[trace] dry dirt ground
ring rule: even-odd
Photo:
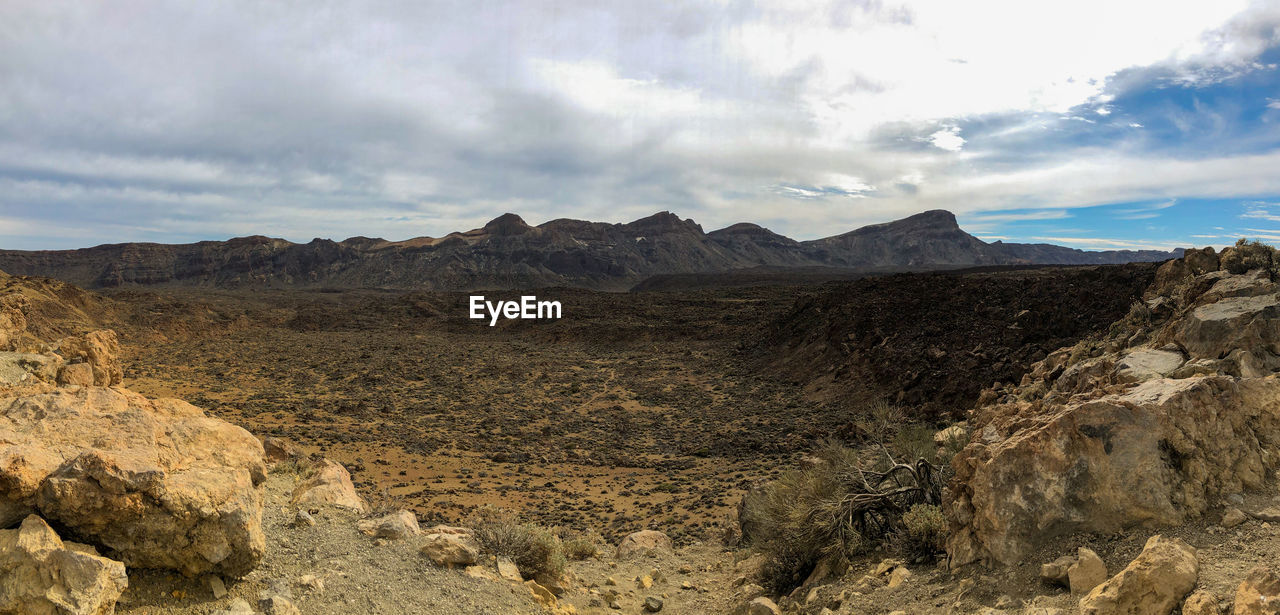
[[[397,615],[492,614],[531,614],[544,612],[523,586],[503,581],[473,578],[460,571],[438,569],[417,553],[418,540],[376,541],[356,531],[354,513],[326,509],[317,514],[314,527],[293,527],[294,512],[287,500],[297,477],[287,472],[273,471],[266,485],[264,525],[268,539],[267,557],[262,565],[243,580],[228,584],[226,597],[215,598],[208,578],[187,579],[165,572],[130,570],[130,585],[116,611],[124,615],[207,615],[226,608],[237,597],[255,605],[260,591],[288,592],[302,613],[322,615],[361,613]],[[663,600],[663,613],[722,615],[755,594],[740,579],[750,567],[749,553],[696,542],[670,553],[619,560],[607,544],[594,559],[569,563],[572,584],[562,599],[582,614],[641,613],[644,599],[652,597]],[[972,568],[953,574],[938,565],[910,565],[913,575],[900,587],[890,588],[882,581],[869,584],[862,581],[888,553],[871,553],[855,563],[848,573],[820,588],[809,603],[799,595],[794,612],[816,614],[825,606],[838,615],[883,615],[897,610],[913,614],[960,615],[995,608],[1014,615],[1027,605],[1053,606],[1074,614],[1079,597],[1039,582],[1037,565],[994,571]],[[1280,558],[1280,528],[1255,521],[1226,531],[1208,519],[1201,523],[1163,532],[1183,539],[1199,549],[1201,566],[1199,587],[1227,601],[1250,568]],[[1113,575],[1138,554],[1151,532],[1138,531],[1121,536],[1080,536],[1047,547],[1030,561],[1049,561],[1085,545],[1099,552]],[[1275,504],[1280,498],[1252,493],[1243,508],[1252,510]],[[603,594],[616,590],[619,609],[609,609]],[[645,588],[637,581],[647,575],[654,583]]]
[[[535,294],[565,304],[560,321],[503,321],[496,328],[467,318],[467,294],[305,290],[230,291],[185,289],[113,292],[127,353],[126,386],[148,395],[181,397],[259,435],[281,435],[346,464],[366,498],[408,506],[425,521],[458,522],[479,504],[501,504],[543,524],[595,529],[611,539],[642,528],[662,529],[680,541],[715,539],[750,482],[774,475],[823,437],[859,438],[854,421],[872,398],[900,399],[919,416],[953,413],[970,405],[989,378],[1017,378],[1029,363],[1106,325],[1123,314],[1150,274],[1147,266],[905,274],[813,286],[686,289],[664,292],[609,293],[545,288]],[[1064,325],[1042,315],[1060,312],[1065,295],[1077,309]],[[953,412],[938,412],[937,399],[944,399]],[[489,293],[490,298],[514,298],[520,293]]]
[[[946,394],[949,406],[963,407],[993,373],[1011,380],[1043,353],[1095,332],[1123,314],[1148,272],[1069,269],[897,276],[809,287],[727,288],[636,293],[539,290],[539,297],[563,300],[566,317],[559,322],[511,322],[492,328],[466,318],[465,294],[307,290],[240,292],[191,289],[111,293],[127,350],[126,386],[149,395],[181,397],[260,435],[282,435],[346,464],[364,495],[377,505],[409,507],[425,523],[463,521],[474,506],[497,503],[539,523],[600,531],[611,544],[635,528],[661,529],[677,539],[676,555],[620,563],[608,555],[570,565],[577,582],[564,599],[586,613],[616,612],[603,605],[599,592],[618,587],[624,612],[637,613],[645,596],[663,597],[668,613],[725,613],[744,597],[735,561],[746,556],[719,546],[723,525],[752,481],[775,475],[826,435],[858,436],[850,427],[866,400],[900,390],[919,400]],[[335,514],[313,532],[282,527],[288,516],[277,493],[268,508],[269,556],[263,568],[230,590],[251,600],[266,583],[313,574],[326,579],[322,594],[292,587],[303,613],[535,612],[524,589],[432,569],[409,543],[378,546],[355,532],[353,520]],[[911,565],[914,576],[899,589],[858,583],[888,553],[872,553],[799,612],[816,614],[825,605],[837,613],[967,613],[1031,603],[1074,609],[1075,598],[1039,582],[1037,566],[1086,544],[1098,552],[1114,574],[1139,552],[1149,532],[1119,536],[1082,536],[1050,545],[1023,570],[950,572],[933,565]],[[1202,585],[1225,599],[1251,566],[1280,558],[1280,530],[1254,521],[1228,532],[1208,520],[1171,531],[1201,549]],[[223,606],[187,580],[139,571],[121,613],[207,613]],[[1036,306],[1059,305],[1066,286],[1079,313],[1068,327],[1036,315]],[[642,591],[632,579],[658,568],[665,579]],[[1262,508],[1276,493],[1250,494],[1246,509]],[[961,368],[976,362],[991,367],[976,378]],[[930,313],[962,315],[943,327]]]

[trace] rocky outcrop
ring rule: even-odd
[[[1267,270],[1235,275],[1216,270],[1193,275],[1213,262],[1198,251],[1193,266],[1181,260],[1165,265],[1145,300],[1105,335],[1049,355],[1017,386],[988,391],[986,404],[972,413],[973,437],[952,462],[956,472],[945,503],[952,530],[947,548],[954,566],[979,561],[1013,564],[1048,539],[1077,532],[1111,533],[1135,526],[1173,526],[1218,506],[1223,495],[1261,488],[1280,460],[1280,377],[1272,373],[1280,367],[1280,295]]]
[[[0,613],[31,615],[109,615],[113,613],[117,600],[129,583],[123,563],[100,556],[91,546],[61,540],[55,531],[39,516],[27,516],[18,529],[0,530]]]
[[[0,305],[0,351],[6,351],[13,350],[19,338],[26,330],[26,320],[24,314],[18,307],[9,305]]]
[[[1178,539],[1170,539],[1157,535],[1149,539],[1140,555],[1118,574],[1097,587],[1080,601],[1081,615],[1169,615],[1194,588],[1198,579],[1199,565],[1195,549]]]
[[[255,438],[239,427],[205,416],[201,410],[179,400],[153,400],[119,388],[84,387],[0,399],[0,526],[8,525],[35,511],[84,540],[102,547],[129,566],[175,569],[191,576],[211,572],[235,578],[256,566],[266,548],[261,525],[261,483],[266,479],[262,448]]]
[[[66,338],[57,343],[57,352],[72,364],[81,363],[87,364],[92,374],[92,384],[99,386],[112,386],[120,384],[123,379],[123,370],[119,359],[120,347],[116,333],[110,330],[100,330],[81,336]]]

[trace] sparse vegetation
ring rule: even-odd
[[[1224,249],[1220,256],[1221,268],[1233,274],[1239,274],[1258,269],[1265,269],[1275,276],[1277,263],[1276,249],[1259,241],[1249,241],[1241,237],[1234,246]]]
[[[902,527],[898,530],[895,542],[896,549],[907,559],[911,561],[934,558],[937,554],[945,551],[947,534],[947,523],[939,506],[930,504],[917,504],[902,515]]]
[[[563,532],[561,538],[565,555],[569,560],[578,561],[589,559],[596,556],[599,550],[599,545],[605,541],[594,529],[589,529],[583,532]]]
[[[525,578],[559,578],[563,573],[567,562],[564,546],[561,540],[553,531],[535,524],[520,522],[513,512],[498,508],[486,506],[478,509],[467,523],[475,532],[476,537],[485,552],[510,558],[518,567]]]
[[[752,527],[751,546],[767,557],[762,576],[769,589],[781,595],[800,585],[823,558],[848,559],[874,546],[882,544],[906,532],[914,549],[923,550],[922,540],[935,543],[940,539],[929,530],[932,518],[925,508],[912,516],[912,529],[906,528],[904,515],[919,505],[937,506],[941,501],[936,467],[921,457],[913,464],[899,463],[883,445],[867,453],[870,459],[835,441],[825,441],[813,453],[813,460],[806,467],[785,472],[779,479],[748,495],[743,508],[743,525]],[[892,413],[882,408],[873,419],[882,425]]]

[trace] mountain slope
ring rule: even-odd
[[[358,236],[339,242],[320,238],[304,244],[261,236],[185,244],[124,243],[76,250],[48,251],[0,250],[0,268],[15,274],[54,277],[87,287],[164,284],[230,287],[249,286],[309,286],[414,288],[442,290],[514,289],[553,286],[624,289],[651,275],[719,272],[757,267],[831,267],[851,269],[930,268],[1004,264],[1092,264],[1166,260],[1178,254],[1159,252],[1089,252],[1042,244],[988,244],[961,230],[951,212],[936,210],[818,240],[799,242],[746,222],[707,233],[696,223],[665,211],[624,225],[559,218],[533,227],[514,214],[504,214],[480,228],[436,238],[422,237],[396,242]]]

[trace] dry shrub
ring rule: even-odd
[[[563,574],[566,564],[564,547],[560,539],[552,530],[535,524],[520,522],[512,512],[491,506],[486,506],[477,510],[466,523],[473,531],[483,551],[494,555],[508,557],[517,565],[525,578],[558,578]]]
[[[835,441],[826,441],[813,452],[814,462],[803,468],[790,470],[762,488],[748,493],[742,507],[742,526],[754,528],[749,538],[752,547],[766,557],[761,579],[771,591],[783,595],[802,583],[823,558],[847,559],[895,537],[903,528],[903,515],[916,505],[941,503],[935,467],[921,458],[914,464],[897,463],[883,446],[873,459],[863,459],[854,451]]]
[[[1221,268],[1233,274],[1240,274],[1257,269],[1266,269],[1274,275],[1277,259],[1274,248],[1258,241],[1251,242],[1242,238],[1232,247],[1224,249],[1220,256],[1220,264]]]
[[[583,532],[562,533],[561,538],[565,555],[569,560],[580,561],[595,557],[599,551],[599,545],[603,543],[603,538],[591,528]]]
[[[932,559],[944,551],[947,535],[947,523],[940,507],[928,504],[916,504],[902,516],[902,526],[897,533],[895,547],[906,558],[911,561]]]

